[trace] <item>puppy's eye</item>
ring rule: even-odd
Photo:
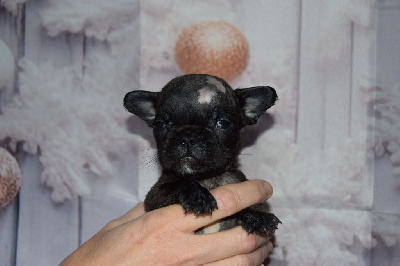
[[[156,121],[154,124],[154,130],[160,132],[165,129],[166,125],[167,124],[163,121]]]
[[[218,120],[216,124],[216,127],[223,129],[224,129],[228,128],[231,124],[231,122],[227,120],[221,119],[222,120]]]

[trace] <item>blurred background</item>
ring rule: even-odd
[[[183,60],[186,65],[197,66],[202,59],[210,60],[227,74],[232,88],[266,85],[275,87],[280,99],[256,124],[242,131],[243,149],[240,157],[241,169],[248,177],[268,180],[274,186],[274,195],[268,202],[270,208],[283,223],[276,232],[269,265],[400,265],[400,0],[280,0],[222,0],[216,1],[140,0],[68,0],[0,0],[0,197],[0,265],[56,265],[111,220],[122,215],[143,199],[159,174],[151,128],[123,108],[122,99],[128,91],[139,89],[158,91],[171,79],[187,71],[175,57],[186,49],[176,45],[184,33],[211,22],[213,33],[220,34],[220,42],[208,42],[194,37],[189,44],[202,46],[212,51],[220,47],[229,58],[240,58],[231,65],[219,65],[213,53]],[[247,57],[240,57],[234,45],[241,41],[244,35]],[[240,38],[228,34],[223,28],[227,23],[239,32]],[[246,66],[238,71],[235,63]],[[234,46],[224,46],[225,40]]]

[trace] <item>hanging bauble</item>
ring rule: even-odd
[[[8,205],[16,196],[21,186],[22,174],[19,166],[15,158],[5,149],[0,147],[0,209],[1,209]]]
[[[184,29],[177,40],[175,48],[175,57],[177,63],[184,74],[196,73],[201,74],[209,74],[218,76],[228,81],[232,80],[240,74],[247,66],[249,55],[248,43],[244,35],[234,26],[226,22],[218,21],[220,22],[205,22],[194,25],[187,29]]]

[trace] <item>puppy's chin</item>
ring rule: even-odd
[[[169,161],[167,165],[162,163],[162,168],[174,172],[177,174],[182,175],[193,175],[200,174],[205,170],[207,169],[206,165],[202,164],[199,160],[193,157],[187,156],[171,161]]]
[[[178,172],[183,175],[191,175],[197,173],[196,168],[199,168],[197,167],[196,166],[196,159],[195,159],[192,157],[183,157],[179,162],[177,166],[178,166]]]

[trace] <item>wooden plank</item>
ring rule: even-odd
[[[376,19],[377,13],[374,5],[371,5],[369,10],[365,10],[365,16],[371,20],[367,24],[363,23],[353,23],[352,26],[353,35],[352,64],[351,89],[351,98],[350,121],[349,133],[350,137],[353,141],[358,141],[363,144],[362,148],[366,151],[373,146],[374,139],[371,131],[367,130],[368,125],[371,124],[370,118],[368,112],[368,104],[366,100],[365,90],[376,86],[376,36],[377,32],[376,27]],[[360,184],[363,202],[363,206],[373,207],[373,194],[374,164],[372,156],[367,156],[370,158],[365,158],[365,162],[367,170]]]
[[[311,152],[335,146],[341,143],[350,136],[350,122],[352,90],[353,40],[353,23],[343,15],[343,11],[338,9],[331,1],[321,1],[303,0],[302,5],[301,52],[300,76],[298,142],[302,149]]]
[[[353,138],[357,138],[361,140],[369,141],[366,128],[368,123],[368,116],[364,89],[375,86],[376,66],[375,54],[376,36],[376,30],[357,24],[353,24],[353,47],[352,80],[351,87],[352,91],[350,117],[350,136]],[[371,27],[375,27],[373,24]]]
[[[58,68],[68,66],[72,64],[82,64],[83,52],[83,39],[82,35],[61,34],[56,37],[50,37],[41,25],[41,20],[39,14],[41,8],[46,5],[46,1],[36,1],[33,3],[29,1],[26,5],[26,21],[25,28],[26,26],[25,41],[25,53],[26,57],[37,65],[40,66],[49,62],[53,67]]]
[[[123,146],[116,146],[118,151],[117,160],[113,162],[115,173],[111,176],[93,176],[89,178],[90,186],[92,190],[90,195],[81,198],[81,221],[80,244],[84,243],[102,228],[106,224],[110,221],[119,217],[124,214],[139,202],[138,196],[139,182],[139,162],[138,147],[133,147],[124,143]],[[112,52],[110,48],[111,44],[93,39],[86,39],[85,52],[85,60],[89,60],[93,57],[100,56],[109,57],[109,60],[115,60],[109,64],[111,65],[119,60],[112,56]],[[133,62],[119,62],[122,64],[128,65],[130,69],[132,63],[134,64],[133,69],[138,71],[129,74],[136,76],[129,88],[114,88],[113,92],[121,96],[121,109],[123,97],[129,90],[140,89],[140,60]],[[132,47],[131,54],[136,54],[140,57],[140,38],[136,38],[128,47]],[[140,36],[140,15],[138,10],[134,23],[135,30],[139,31],[135,35]],[[136,8],[140,9],[140,1],[135,1]],[[96,69],[91,69],[91,74],[95,75]],[[121,73],[110,73],[110,75],[115,75]],[[137,125],[130,125],[131,129]],[[130,60],[128,56],[125,60]]]
[[[72,200],[58,206],[50,199],[50,190],[41,183],[42,166],[37,155],[28,155],[21,165],[23,172],[24,184],[20,194],[20,206],[18,230],[18,243],[16,265],[56,265],[71,252],[79,246],[79,207],[78,200]],[[56,68],[77,64],[82,65],[83,49],[83,36],[72,36],[65,34],[52,38],[48,37],[40,24],[39,11],[46,3],[42,1],[29,1],[26,5],[25,25],[26,29],[25,44],[25,54],[26,58],[39,66],[49,63]]]
[[[0,6],[0,39],[8,45],[14,56],[18,56],[18,48],[19,46],[17,28],[17,21],[21,18],[19,17],[15,17],[4,8]]]
[[[399,73],[400,65],[399,65],[400,37],[398,34],[400,31],[400,16],[399,18],[400,10],[400,5],[391,9],[387,7],[379,10],[378,15],[377,47],[377,57],[376,55],[377,65],[377,85],[381,87],[392,89],[399,85]]]
[[[60,204],[55,204],[50,197],[50,191],[41,184],[40,177],[42,172],[42,168],[39,159],[36,155],[27,155],[21,163],[21,168],[23,176],[23,185],[20,192],[20,210],[18,226],[18,241],[16,265],[57,265],[71,252],[78,246],[78,217],[77,213],[78,207],[78,200],[73,200]]]
[[[16,17],[3,8],[0,8],[0,39],[8,46],[14,56],[15,64],[22,55],[23,39],[24,32],[21,26],[23,20],[24,14],[24,10],[22,6],[18,10]],[[0,91],[0,97],[1,99],[0,104],[0,108],[2,103],[8,102],[11,98],[16,90],[15,87],[16,87],[17,75],[14,75],[14,80],[10,86]],[[15,73],[17,69],[15,66]]]
[[[341,144],[350,137],[350,123],[352,90],[351,89],[352,82],[353,40],[353,27],[351,21],[342,21],[334,25],[330,25],[329,30],[332,30],[333,34],[340,32],[337,42],[334,46],[337,50],[325,59],[322,58],[321,63],[322,70],[319,74],[323,79],[320,84],[314,84],[325,90],[324,109],[325,107],[324,115],[325,127],[323,149],[333,148]],[[334,42],[336,37],[326,37],[332,33],[325,32],[324,41]],[[322,6],[320,10],[326,10]]]
[[[127,147],[125,151],[121,151],[119,154],[124,154],[125,156],[120,163],[119,169],[115,176],[95,177],[89,178],[90,186],[92,190],[91,195],[83,197],[81,197],[81,218],[80,245],[90,238],[109,222],[114,219],[118,218],[124,214],[139,202],[137,195],[138,194],[137,190],[139,186],[137,173],[138,169],[138,158],[132,152],[131,147]]]
[[[276,110],[277,114],[275,117],[276,126],[295,131],[296,123],[296,105],[297,101],[298,73],[299,58],[298,56],[300,1],[294,2],[290,0],[277,1],[271,0],[268,1],[263,0],[259,1],[252,1],[252,5],[245,1],[240,2],[239,6],[236,8],[239,24],[243,33],[247,38],[249,45],[250,56],[248,66],[241,79],[234,83],[242,82],[239,86],[245,86],[268,85],[274,87],[277,91],[279,99],[277,106],[268,111],[270,113]],[[247,75],[251,75],[251,84],[243,84],[243,79],[246,80]],[[260,119],[260,123],[264,122]]]
[[[10,265],[10,266],[15,264],[15,255],[17,240],[18,203],[18,196],[15,200],[6,207],[0,210],[0,229],[1,227],[0,234],[0,265],[6,266]]]
[[[373,212],[371,216],[372,216],[372,234],[375,240],[376,238],[376,243],[371,250],[371,265],[388,265],[395,266],[400,265],[400,242],[398,241],[400,238],[400,234],[398,228],[400,228],[400,215],[396,214],[390,214],[377,212]]]
[[[376,74],[377,84],[384,92],[398,89],[400,82],[400,55],[400,3],[396,5],[389,5],[390,1],[385,5],[384,0],[378,14],[377,49],[377,65]],[[384,157],[375,159],[374,170],[374,211],[385,213],[400,214],[400,207],[399,203],[400,197],[399,191],[400,183],[399,178],[394,175],[394,172],[399,172],[399,165],[391,162],[389,154],[386,154]],[[386,141],[399,141],[400,135],[397,131],[398,119],[391,128],[382,128],[380,129],[388,135]],[[395,98],[393,104],[400,100]],[[396,119],[394,116],[390,119]],[[394,95],[389,93],[387,95]],[[380,138],[384,138],[382,135]]]
[[[93,176],[89,178],[91,190],[91,195],[87,196],[81,198],[81,220],[80,243],[84,243],[102,228],[107,223],[112,220],[121,216],[139,202],[137,195],[138,195],[139,182],[138,177],[139,161],[137,148],[126,146],[118,148],[118,159],[115,176]],[[85,49],[85,58],[89,58],[94,54],[110,54],[111,52],[108,43],[91,39],[87,39]],[[139,88],[139,72],[137,72],[137,84],[131,84],[133,88]],[[132,50],[132,53],[139,53],[139,51]],[[132,47],[141,47],[133,44]],[[121,106],[123,97],[121,93]]]
[[[10,266],[15,264],[15,260],[17,239],[18,208],[18,195],[17,198],[5,208],[0,211],[0,265]],[[16,61],[20,56],[21,39],[22,31],[20,25],[24,15],[21,9],[15,17],[4,8],[0,8],[0,38],[10,49]],[[13,94],[15,89],[16,73],[16,69],[15,67],[14,84],[10,84],[10,87],[5,89],[0,92],[0,106],[9,101]]]
[[[127,146],[118,148],[118,160],[114,169],[116,171],[113,176],[89,176],[89,185],[91,189],[91,194],[87,196],[81,197],[81,215],[80,238],[80,244],[82,244],[90,238],[102,228],[106,224],[110,221],[121,216],[129,210],[139,202],[138,197],[138,192],[139,184],[138,175],[139,161],[136,147]],[[90,41],[86,47],[87,54],[94,52],[98,52],[103,48],[107,51],[107,47],[100,44],[95,41]]]
[[[325,109],[324,107],[325,91],[319,87],[317,83],[321,83],[320,78],[316,73],[318,70],[318,65],[313,55],[317,49],[318,39],[318,23],[323,19],[319,5],[312,1],[303,0],[301,8],[300,43],[299,83],[298,100],[298,112],[296,138],[296,142],[303,154],[308,155],[323,148],[324,140],[325,125],[324,116]]]

